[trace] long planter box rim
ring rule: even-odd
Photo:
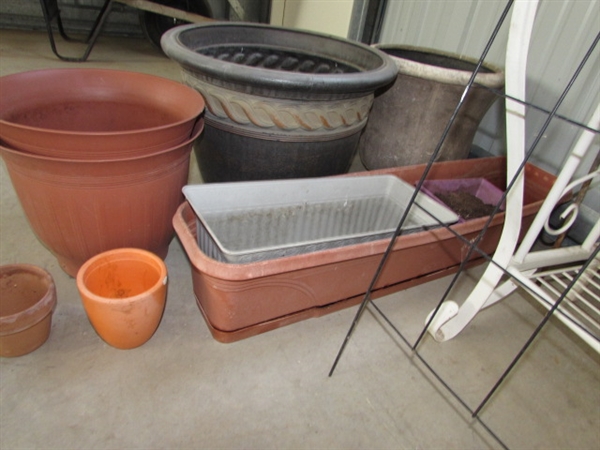
[[[196,244],[190,248],[185,247],[193,265],[199,270],[212,276],[221,277],[233,280],[242,280],[261,277],[265,277],[287,271],[298,270],[314,266],[316,261],[311,258],[314,254],[295,255],[284,258],[241,264],[233,264],[216,261],[206,256]],[[361,249],[361,256],[368,256],[383,253],[389,244],[389,238],[376,241],[363,243],[332,249],[323,250],[318,252],[318,265],[325,265],[347,260],[356,254],[357,249]],[[403,239],[397,239],[394,246],[394,250],[399,250],[407,247],[445,239],[453,235],[451,231],[443,227],[436,229],[410,234],[410,243]],[[187,200],[179,206],[173,220],[177,235],[184,235],[196,242],[196,237],[192,235],[191,229],[196,227],[196,217]],[[452,230],[460,234],[466,234],[480,230],[490,217],[483,217],[451,225]],[[343,177],[394,173],[397,169],[383,169],[366,172],[357,172],[338,176]],[[540,208],[541,201],[526,204],[523,208],[523,214],[530,214]],[[501,224],[504,220],[505,212],[499,212],[492,220],[490,226]],[[459,166],[463,161],[436,162],[437,167],[452,166]],[[492,157],[479,160],[503,163],[505,157]],[[553,177],[536,167],[536,171],[543,172],[545,176]],[[412,168],[426,167],[424,165],[417,165]],[[533,168],[531,164],[526,167]]]
[[[197,244],[192,248],[185,248],[191,261],[197,269],[211,276],[226,278],[230,280],[242,280],[265,277],[283,272],[303,269],[316,266],[332,264],[350,259],[356,254],[357,250],[361,250],[361,256],[369,256],[381,254],[385,251],[389,243],[389,238],[319,251],[314,253],[295,255],[277,259],[238,264],[217,261],[204,254]],[[410,243],[398,238],[394,245],[393,250],[400,250],[411,246],[424,244],[449,238],[453,234],[445,228],[431,230],[410,234]],[[184,202],[179,207],[174,218],[174,223],[177,234],[186,236],[196,242],[196,237],[191,230],[196,228],[196,217],[188,202]],[[483,217],[456,224],[450,227],[459,234],[466,234],[480,230],[489,217]],[[501,224],[504,219],[504,213],[499,213],[493,219],[490,226]]]
[[[383,52],[364,44],[325,34],[309,31],[262,24],[238,23],[225,23],[211,24],[194,24],[179,26],[167,31],[161,39],[161,45],[166,55],[188,69],[232,83],[241,83],[261,88],[292,90],[301,89],[308,93],[334,94],[363,93],[370,92],[393,81],[397,73],[397,68],[393,61]],[[247,66],[199,54],[197,50],[203,46],[226,45],[246,45],[251,44],[323,56],[334,61],[347,62],[347,57],[357,71],[352,73],[306,73]],[[230,35],[237,32],[243,36],[243,40]],[[340,57],[344,48],[344,58]]]

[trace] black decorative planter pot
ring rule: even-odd
[[[397,67],[385,53],[365,45],[321,34],[257,24],[219,23],[204,25],[187,25],[172,29],[164,34],[161,42],[164,52],[181,66],[184,83],[195,88],[204,96],[207,106],[204,135],[196,148],[201,174],[206,182],[212,182],[328,176],[347,172],[356,153],[360,132],[366,125],[375,90],[393,82],[397,73]]]

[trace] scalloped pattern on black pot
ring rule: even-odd
[[[359,69],[338,61],[335,61],[312,54],[304,54],[301,52],[295,52],[280,50],[259,46],[251,46],[229,45],[225,44],[217,46],[198,50],[198,54],[214,58],[220,60],[253,67],[258,67],[275,70],[319,74],[329,74],[350,73],[359,72]]]
[[[258,24],[221,23],[177,27],[165,33],[161,42],[166,54],[181,65],[183,83],[193,87],[204,96],[207,106],[205,135],[196,150],[201,172],[205,181],[228,181],[334,175],[347,172],[355,155],[360,133],[367,122],[375,90],[392,82],[396,77],[397,69],[389,57],[382,52],[362,44],[316,33]]]

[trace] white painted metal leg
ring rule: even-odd
[[[593,142],[596,133],[584,129],[563,166],[539,211],[513,258],[516,265],[522,262],[529,253],[541,231],[559,200],[572,185],[578,183],[571,183],[572,178]],[[587,125],[589,128],[596,129],[600,128],[600,105],[598,105]],[[581,183],[583,179],[577,181]]]
[[[515,182],[507,195],[504,227],[498,246],[493,258],[499,266],[506,267],[513,256],[517,243],[521,225],[524,181],[523,174],[518,172],[525,155],[525,106],[507,97],[506,103],[507,127],[507,178],[510,183],[515,177]],[[513,98],[525,100],[526,78],[526,69],[529,44],[537,7],[538,1],[517,0],[514,5],[510,26],[506,55],[506,93]],[[442,311],[446,317],[453,308],[442,305],[428,330],[438,342],[454,338],[472,319],[484,305],[496,287],[504,272],[494,264],[489,264],[482,278],[454,316],[443,322],[438,317]]]

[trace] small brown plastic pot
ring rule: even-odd
[[[157,329],[164,311],[167,288],[167,269],[162,259],[148,251],[132,248],[113,250],[99,254],[89,260],[82,266],[77,275],[77,286],[88,318],[99,336],[111,346],[121,349],[130,349],[141,346],[151,338]]]
[[[180,83],[168,79],[140,73],[116,70],[71,68],[30,71],[0,77],[0,138],[12,148],[44,156],[72,159],[106,159],[139,156],[175,146],[190,138],[196,121],[205,108],[204,100],[197,91]]]
[[[55,286],[52,276],[45,270],[36,266],[25,264],[0,265],[0,357],[12,357],[21,356],[34,351],[47,341],[50,333],[52,314],[57,303]]]
[[[16,150],[0,145],[0,153],[5,161],[8,172],[22,207],[34,232],[56,257],[65,272],[75,277],[80,266],[94,255],[116,248],[133,247],[146,249],[164,258],[167,254],[169,244],[174,234],[171,219],[183,198],[181,190],[188,180],[190,156],[193,144],[202,131],[202,122],[198,122],[191,139],[175,147],[144,156],[114,160],[84,161],[43,157]]]

